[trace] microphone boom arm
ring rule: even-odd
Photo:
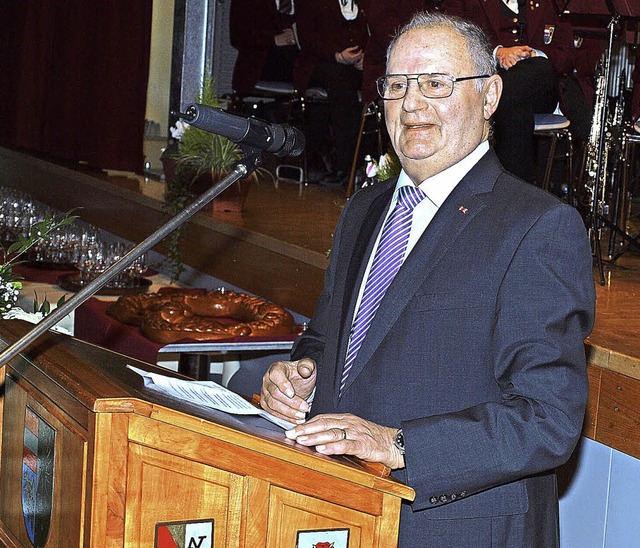
[[[244,146],[245,158],[236,163],[232,171],[197,198],[166,223],[127,253],[63,304],[47,315],[32,329],[19,339],[0,353],[0,367],[17,355],[42,334],[91,297],[144,253],[148,251],[188,220],[228,187],[240,179],[246,177],[258,168],[262,162],[262,157],[256,150]]]

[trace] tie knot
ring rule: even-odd
[[[413,185],[406,185],[399,188],[398,204],[403,207],[407,209],[411,210],[426,197],[425,196],[424,192],[419,188]]]

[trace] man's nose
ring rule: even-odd
[[[420,89],[417,78],[409,78],[407,81],[407,88],[405,96],[402,100],[404,110],[414,110],[418,108],[423,108],[430,103],[429,102]]]

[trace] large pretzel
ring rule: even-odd
[[[107,313],[118,320],[128,324],[139,325],[146,336],[157,343],[168,344],[184,339],[207,341],[240,336],[280,336],[294,333],[296,327],[292,315],[283,308],[260,298],[231,291],[215,291],[199,294],[177,291],[170,293],[158,293],[122,296],[107,309]]]

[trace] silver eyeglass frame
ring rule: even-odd
[[[378,94],[383,100],[388,101],[397,100],[405,98],[409,88],[409,82],[415,80],[419,90],[425,98],[436,99],[442,99],[450,97],[453,93],[455,84],[457,82],[476,79],[487,78],[491,77],[491,74],[487,74],[470,76],[456,77],[443,73],[422,73],[418,74],[388,74],[376,79],[376,87]],[[432,76],[443,77],[451,81],[450,92],[446,95],[440,95],[432,96],[425,93],[420,83],[420,78],[426,76]],[[390,77],[406,77],[407,83],[403,95],[398,97],[385,97],[383,93],[386,80]]]

